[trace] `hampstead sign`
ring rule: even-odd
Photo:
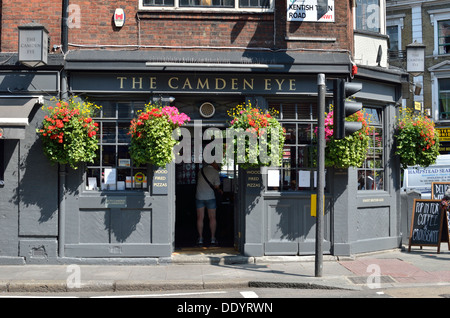
[[[261,75],[257,74],[249,75],[222,75],[162,74],[110,74],[88,73],[75,73],[71,78],[71,87],[72,91],[80,91],[87,92],[91,91],[100,92],[120,91],[125,92],[178,92],[187,93],[191,92],[232,93],[245,92],[268,94],[288,93],[292,94],[299,93],[317,93],[317,86],[313,77],[304,76],[300,77],[276,75]]]

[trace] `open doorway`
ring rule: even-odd
[[[197,214],[195,201],[198,176],[203,165],[199,163],[183,163],[176,164],[175,184],[176,198],[175,242],[175,249],[177,250],[196,247],[198,235],[196,223],[197,221]],[[234,191],[237,179],[237,172],[234,165],[229,166],[221,165],[220,175],[221,187],[223,194],[221,202],[217,204],[216,215],[217,224],[216,231],[216,237],[219,243],[214,247],[220,247],[231,248],[235,246],[235,220],[236,216],[235,205],[235,193]],[[208,213],[205,212],[203,231],[204,242],[203,247],[207,249],[210,245],[211,232],[210,231]]]

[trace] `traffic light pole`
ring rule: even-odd
[[[322,277],[323,263],[323,227],[324,205],[325,166],[325,105],[326,85],[325,74],[318,74],[318,140],[317,177],[317,200],[316,205],[317,209],[316,214],[316,237],[315,244],[316,242],[315,251],[315,277]]]

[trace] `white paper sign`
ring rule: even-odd
[[[115,186],[116,180],[116,169],[114,168],[104,168],[104,183],[107,184],[114,184]]]
[[[267,171],[268,177],[268,186],[271,187],[279,187],[280,185],[280,170],[269,170]]]
[[[335,22],[335,17],[334,0],[287,0],[287,21],[319,22]]]
[[[298,186],[301,187],[310,187],[310,171],[308,171],[300,170],[298,173]]]

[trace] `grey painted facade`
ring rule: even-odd
[[[176,164],[169,164],[167,193],[155,194],[149,182],[148,191],[85,191],[86,177],[84,168],[74,170],[68,167],[51,165],[43,154],[36,130],[45,115],[37,106],[25,131],[25,139],[0,139],[0,145],[3,149],[3,184],[0,189],[0,264],[87,262],[148,262],[169,261],[177,239],[177,199],[181,196],[176,183]],[[300,99],[315,100],[317,95],[316,75],[323,71],[328,78],[350,76],[351,64],[345,54],[336,53],[311,55],[307,53],[283,54],[279,57],[272,54],[224,54],[223,59],[231,62],[246,59],[284,65],[273,70],[237,69],[150,69],[144,65],[150,56],[139,52],[100,52],[91,51],[69,54],[64,64],[69,80],[69,92],[97,98],[117,93],[122,98],[149,97],[160,94],[168,94],[187,102],[179,107],[194,119],[199,116],[195,107],[188,101],[206,99],[219,102],[228,98],[242,100],[246,98],[256,100],[262,108],[273,97],[295,102]],[[356,169],[327,169],[326,205],[324,223],[324,254],[346,255],[398,247],[401,241],[400,224],[399,165],[393,154],[393,126],[404,80],[404,73],[373,67],[361,67],[354,81],[363,82],[363,89],[357,96],[362,102],[381,107],[384,118],[385,187],[383,191],[358,191]],[[314,255],[315,237],[315,218],[310,215],[310,191],[268,191],[266,174],[254,171],[260,185],[257,189],[247,187],[246,179],[250,172],[240,169],[234,190],[232,230],[234,245],[240,253],[250,256],[275,255]],[[144,89],[129,89],[111,86],[108,82],[120,85],[119,77],[166,77],[172,74],[180,76],[196,76],[232,78],[254,77],[296,79],[296,91],[275,91],[232,89],[223,93],[211,89],[188,92],[176,89],[176,85]],[[204,121],[205,126],[224,125],[226,106],[221,107],[212,122]],[[46,90],[45,99],[59,94],[59,85]],[[154,168],[149,166],[148,180],[152,179]],[[161,52],[149,53],[161,57]],[[12,87],[3,82],[0,87]],[[29,88],[28,94],[37,93]]]

